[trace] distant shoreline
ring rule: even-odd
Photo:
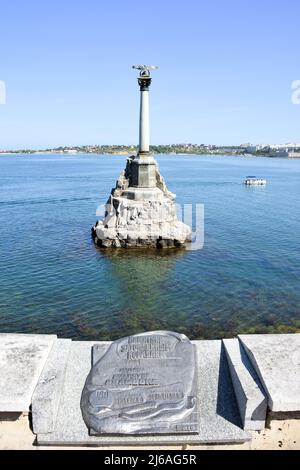
[[[159,154],[174,155],[184,155],[239,156],[268,156],[270,149],[269,147],[258,149],[255,151],[250,150],[245,146],[236,146],[232,145],[224,146],[197,144],[186,144],[181,144],[150,145],[150,151],[155,155]],[[53,148],[39,149],[21,148],[0,150],[0,154],[13,155],[33,155],[40,154],[55,155],[59,154],[66,155],[86,154],[103,155],[121,155],[128,156],[137,154],[138,150],[138,145],[118,145],[112,144],[110,145],[94,145],[72,146],[62,146]]]
[[[190,143],[174,143],[170,144],[150,145],[150,152],[155,155],[165,155],[174,156],[179,155],[184,156],[188,155],[199,156],[203,155],[210,156],[267,157],[278,158],[300,158],[300,144],[286,144],[286,146],[257,145],[253,146],[249,144],[235,145],[210,145]],[[135,144],[131,145],[121,144],[94,144],[92,145],[68,146],[61,146],[53,148],[36,149],[24,148],[6,149],[0,150],[0,155],[35,155],[39,154],[48,155],[106,155],[129,156],[136,155],[140,148]]]
[[[239,153],[229,153],[211,152],[207,153],[185,152],[153,152],[154,155],[177,156],[193,156],[198,157],[205,156],[218,157],[233,157],[254,158],[267,157],[265,158],[291,160],[300,158],[300,155],[294,156],[285,156],[279,155],[277,156],[271,155],[267,153],[263,154]],[[134,152],[102,152],[71,151],[64,152],[54,151],[44,151],[0,151],[0,156],[12,156],[16,155],[25,156],[46,155],[51,156],[51,155],[56,156],[60,155],[61,156],[88,155],[111,156],[129,156],[134,154]]]

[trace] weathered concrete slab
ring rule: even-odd
[[[24,412],[28,411],[31,403],[31,398],[50,351],[57,337],[53,335],[9,334],[0,334],[0,412]]]
[[[100,344],[104,346],[103,355],[111,343],[73,342],[66,371],[64,387],[61,399],[54,432],[46,434],[38,434],[38,444],[43,445],[90,446],[125,445],[148,445],[157,444],[161,445],[176,444],[228,443],[239,442],[244,442],[250,439],[250,435],[241,428],[241,422],[225,354],[222,350],[220,341],[195,341],[197,349],[198,384],[199,422],[199,433],[189,435],[133,436],[90,436],[81,414],[80,403],[82,392],[86,378],[91,368],[91,352],[93,344]]]
[[[257,374],[254,369],[246,353],[238,339],[225,339],[223,342],[227,356],[229,368],[237,401],[239,408],[240,414],[244,429],[251,430],[260,430],[264,429],[267,409],[267,399]]]
[[[32,423],[34,433],[45,433],[53,431],[57,415],[59,404],[64,383],[66,367],[68,362],[71,345],[71,340],[67,339],[58,339],[54,344],[42,372],[32,397]]]
[[[300,411],[300,334],[269,334],[263,335],[240,335],[239,338],[245,349],[255,369],[268,396],[268,405],[271,410],[277,412],[296,411]]]

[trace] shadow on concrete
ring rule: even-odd
[[[240,428],[242,428],[242,424],[239,412],[238,403],[237,403],[233,386],[230,373],[225,350],[223,343],[221,347],[220,358],[218,385],[217,408],[217,414],[221,416],[228,421]]]
[[[266,428],[271,428],[271,422],[274,420],[282,421],[283,420],[300,420],[300,411],[295,411],[279,412],[275,412],[268,410],[266,422]]]
[[[21,412],[0,412],[0,422],[3,421],[18,421],[21,417],[24,414]]]
[[[245,348],[239,340],[239,345],[241,360],[243,364],[251,376],[253,380],[256,384],[265,398],[265,400],[261,402],[261,403],[253,412],[251,418],[251,420],[255,421],[256,420],[261,420],[261,418],[263,414],[262,410],[264,410],[268,399],[268,397],[263,385],[260,380],[260,379],[253,366]]]
[[[258,375],[255,370],[244,347],[240,341],[239,339],[239,344],[240,354],[242,362],[250,374],[256,384],[257,385],[264,396],[267,397],[267,394],[262,383],[261,382]]]

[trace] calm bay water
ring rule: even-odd
[[[245,332],[295,331],[300,328],[300,160],[230,157],[192,156],[158,156],[160,169],[171,191],[176,193],[179,204],[196,202],[205,204],[205,244],[203,250],[172,252],[102,252],[94,246],[89,231],[97,218],[95,214],[98,204],[106,202],[108,195],[125,163],[125,157],[80,155],[76,156],[37,155],[33,156],[0,156],[0,332],[52,333],[76,339],[115,339],[121,336],[156,329],[169,329],[185,333],[192,338],[215,338]],[[267,177],[267,187],[246,187],[240,183],[249,174]]]

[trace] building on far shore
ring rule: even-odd
[[[241,149],[248,154],[272,157],[283,158],[300,158],[300,143],[275,144],[259,144],[255,145],[250,143],[240,145]]]
[[[288,148],[284,149],[277,149],[273,151],[270,151],[269,157],[285,158],[300,158],[300,151],[293,150],[289,150]]]
[[[288,152],[288,157],[291,158],[300,158],[300,151],[290,151],[292,152]]]

